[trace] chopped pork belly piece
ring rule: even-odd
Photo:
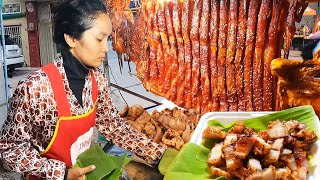
[[[279,180],[289,180],[291,176],[291,171],[290,169],[286,167],[287,168],[280,168],[276,170],[276,179]]]
[[[255,146],[254,145],[253,150],[254,155],[261,156],[265,155],[264,154],[262,150],[261,150]]]
[[[293,180],[306,180],[307,178],[307,168],[303,167],[302,168],[298,168],[297,170],[292,172],[292,176]]]
[[[284,122],[284,124],[288,131],[293,130],[291,129],[296,129],[299,125],[300,123],[298,121],[294,120],[292,120]]]
[[[244,122],[245,121],[237,121],[237,123],[227,132],[230,134],[242,134],[246,128],[246,126]]]
[[[291,144],[292,144],[295,139],[295,138],[290,135],[288,135],[288,136],[284,138],[284,144],[288,145]]]
[[[272,145],[272,149],[280,151],[283,147],[284,139],[282,138],[278,139],[276,139]]]
[[[242,137],[237,141],[235,155],[240,158],[243,159],[247,158],[246,157],[250,152],[253,146],[255,141],[254,141],[255,139],[251,137]]]
[[[274,166],[269,166],[269,167],[265,169],[262,171],[251,174],[250,176],[245,179],[248,180],[276,180],[276,171]]]
[[[242,159],[236,158],[234,154],[234,147],[231,145],[227,146],[223,146],[222,151],[224,154],[224,158],[226,161],[226,168],[229,170],[234,170],[238,168],[243,166]]]
[[[274,122],[269,123],[268,128],[269,128],[268,133],[270,139],[275,139],[282,138],[288,136],[288,132],[283,123],[282,123],[278,120],[276,121],[272,121]]]
[[[244,134],[247,136],[253,136],[251,135],[255,134],[254,129],[250,128],[246,128],[244,131]]]
[[[263,161],[264,161],[264,165],[269,165],[277,163],[279,159],[280,155],[280,151],[274,150],[270,150],[270,151],[265,157]]]
[[[296,163],[299,169],[299,167],[302,167],[309,168],[308,162],[307,159],[307,152],[302,150],[299,151],[295,150],[293,155],[295,159]]]
[[[254,151],[255,155],[258,151],[257,151],[258,149],[260,153],[258,154],[261,155],[269,153],[270,149],[271,151],[271,145],[265,142],[265,140],[260,137],[256,135],[254,135],[251,137],[255,139],[255,147]],[[259,154],[262,153],[264,154]]]
[[[239,168],[235,170],[230,172],[231,174],[239,178],[240,179],[244,179],[250,175],[248,170],[246,168],[242,167]]]
[[[283,149],[282,153],[281,151],[281,156],[286,155],[292,154],[292,150],[288,149]]]
[[[243,164],[242,159],[235,159],[235,157],[228,159],[226,159],[226,166],[228,170],[236,170],[238,168],[243,166]]]
[[[235,134],[227,134],[227,135],[224,141],[224,146],[227,146],[237,141],[238,139],[237,135]]]
[[[224,162],[222,158],[222,150],[223,142],[219,143],[216,143],[215,146],[214,146],[209,154],[209,159],[208,157],[207,164],[208,164],[212,166],[218,166],[222,164]]]
[[[267,130],[260,130],[262,131],[258,132],[258,136],[264,140],[265,141],[267,141],[269,138],[269,134]]]
[[[259,161],[256,159],[250,158],[248,161],[247,166],[250,173],[255,173],[253,172],[261,171],[262,169],[260,161]]]
[[[310,131],[306,129],[302,129],[297,132],[293,132],[292,131],[291,136],[298,138],[302,138],[305,143],[312,143],[316,141],[317,141],[317,137],[315,133],[313,132],[315,131]]]
[[[229,179],[232,179],[233,177],[231,174],[226,171],[223,170],[219,168],[217,168],[213,166],[211,166],[210,169],[211,174],[219,176],[223,176]]]
[[[223,131],[222,130],[220,127],[210,126],[212,127],[207,127],[203,132],[203,138],[213,139],[220,140],[225,139],[226,135],[227,134]]]
[[[282,155],[281,160],[285,162],[288,168],[292,171],[296,171],[297,169],[297,167],[294,156],[292,155],[294,154],[290,154],[288,155],[283,156]]]

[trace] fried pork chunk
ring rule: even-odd
[[[317,138],[316,134],[312,131],[307,130],[305,125],[294,120],[283,122],[277,121],[270,122],[267,130],[264,130],[257,133],[245,126],[244,122],[240,121],[226,133],[221,129],[217,127],[209,127],[203,132],[203,137],[221,141],[216,143],[209,154],[207,163],[210,167],[210,172],[215,175],[231,178],[235,177],[240,179],[257,180],[255,179],[270,180],[287,180],[297,179],[301,180],[306,179],[309,169],[307,158],[307,151],[311,142],[315,142]]]
[[[262,170],[262,167],[260,161],[256,159],[252,158],[251,157],[248,161],[248,164],[247,164],[249,172],[254,173]]]
[[[209,127],[208,127],[204,130],[203,134],[203,138],[213,139],[220,140],[225,139],[226,135],[227,134],[223,131],[222,130],[221,128],[213,126]]]
[[[263,170],[264,171],[259,171],[252,174],[247,177],[246,180],[275,180],[276,178],[276,170],[274,166],[269,166],[269,167]]]
[[[219,168],[217,168],[213,166],[211,166],[210,170],[211,174],[218,176],[223,176],[229,179],[232,179],[233,177],[233,175],[226,171]]]
[[[254,138],[250,137],[242,137],[237,141],[235,155],[240,158],[244,160],[251,151],[253,147],[254,143]]]
[[[223,164],[223,160],[222,156],[223,156],[222,152],[222,148],[223,144],[221,141],[220,143],[216,143],[215,146],[214,146],[209,154],[209,157],[207,163],[212,166],[218,166]]]
[[[278,120],[276,121],[270,122],[268,126],[269,129],[268,132],[269,137],[271,140],[281,138],[288,136],[288,131],[283,123],[282,123]]]

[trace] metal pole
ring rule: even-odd
[[[2,56],[4,67],[5,84],[6,98],[7,107],[9,107],[8,100],[9,102],[9,91],[8,82],[7,65],[6,53],[5,42],[5,34],[3,22],[2,5],[2,0],[1,0],[0,5],[1,5],[0,16],[1,35],[2,47]]]
[[[104,72],[106,75],[108,81],[108,85],[110,88],[110,82],[111,84],[110,77],[109,68],[108,57],[108,53],[106,53],[106,57],[104,62],[103,60],[104,68]]]

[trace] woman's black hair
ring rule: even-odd
[[[102,12],[106,12],[106,6],[102,0],[64,0],[60,4],[54,11],[53,23],[54,29],[53,41],[57,44],[61,45],[65,49],[70,49],[64,38],[64,34],[67,34],[79,40],[84,32],[92,27],[92,22],[97,18],[98,14]]]

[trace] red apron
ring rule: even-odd
[[[67,166],[70,167],[75,164],[78,156],[80,154],[89,148],[91,143],[93,132],[93,128],[95,124],[96,111],[95,104],[90,111],[84,114],[76,116],[71,116],[70,105],[67,98],[67,95],[64,89],[64,85],[62,80],[62,76],[59,72],[57,68],[54,64],[50,63],[41,69],[48,75],[57,105],[58,117],[59,118],[56,124],[55,131],[53,137],[50,142],[47,148],[40,154],[45,157],[49,159],[54,159],[59,160],[66,163]],[[93,102],[96,102],[98,92],[97,88],[97,84],[94,76],[92,71],[90,71],[91,76],[92,80],[92,94]],[[26,178],[32,180],[41,179],[34,176],[30,175]]]

